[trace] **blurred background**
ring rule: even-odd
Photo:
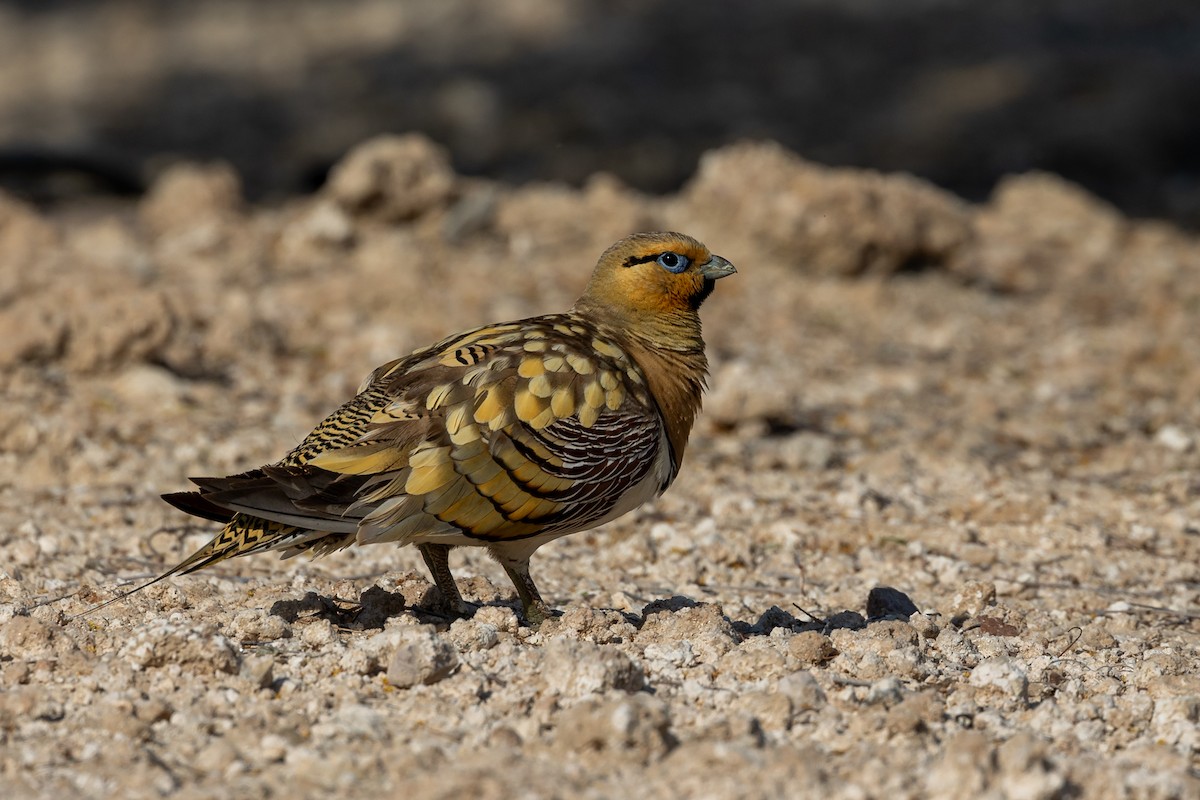
[[[814,162],[913,172],[972,200],[983,199],[1002,175],[1044,169],[1073,180],[1132,215],[1167,218],[1191,228],[1200,227],[1200,3],[1190,0],[1025,0],[986,4],[951,0],[763,0],[753,3],[698,3],[688,0],[547,2],[543,0],[30,0],[0,5],[0,188],[49,205],[97,194],[138,194],[163,166],[178,159],[228,161],[240,172],[247,197],[265,202],[318,188],[331,165],[354,145],[379,132],[423,131],[450,149],[456,170],[514,182],[557,180],[577,183],[596,171],[609,171],[644,192],[674,191],[692,175],[700,152],[742,138],[773,139]]]

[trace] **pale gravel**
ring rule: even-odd
[[[275,209],[243,208],[231,173],[221,168],[179,167],[136,209],[49,217],[0,197],[0,776],[7,797],[195,797],[402,794],[415,797],[781,797],[1200,797],[1200,308],[1200,242],[1161,224],[1130,221],[1050,175],[1014,177],[987,206],[973,207],[909,178],[820,169],[770,145],[745,145],[708,154],[696,178],[676,197],[644,198],[601,176],[579,191],[551,185],[512,189],[454,177],[428,142],[378,142],[352,155],[325,193]],[[610,525],[545,546],[534,558],[535,576],[559,615],[535,631],[521,625],[502,570],[475,550],[452,556],[463,595],[482,606],[471,619],[446,619],[415,552],[382,547],[350,550],[316,562],[253,557],[164,583],[86,617],[77,615],[179,560],[212,536],[156,499],[193,476],[239,471],[276,458],[381,362],[464,326],[566,308],[601,249],[633,228],[672,227],[695,234],[739,267],[703,309],[713,385],[679,480],[665,497]],[[907,619],[864,620],[868,591],[882,585],[904,592],[921,611]],[[379,202],[363,204],[362,160],[392,159]]]

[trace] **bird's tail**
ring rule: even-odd
[[[172,576],[192,573],[230,558],[268,550],[290,548],[296,551],[290,555],[318,546],[317,540],[328,535],[246,515],[225,513],[228,520],[223,529],[210,541],[182,562],[151,580],[98,605],[92,607],[76,616],[85,616],[131,596]],[[211,515],[197,514],[220,522],[215,513]],[[333,549],[326,544],[320,551],[325,552]]]

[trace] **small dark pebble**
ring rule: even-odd
[[[856,612],[847,610],[831,615],[824,620],[824,632],[827,634],[830,630],[839,629],[860,630],[866,626],[866,621],[862,615]]]
[[[907,620],[912,614],[920,612],[918,608],[906,594],[894,588],[880,586],[870,590],[866,604],[866,612],[868,620],[889,619]]]
[[[1018,635],[1020,631],[1018,628],[997,618],[991,617],[980,617],[978,629],[983,633],[988,635],[1004,637],[1012,637]]]

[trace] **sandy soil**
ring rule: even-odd
[[[341,163],[322,194],[278,208],[246,207],[234,173],[219,166],[178,166],[137,207],[47,215],[0,196],[0,777],[7,796],[173,797],[387,795],[423,797],[783,797],[1187,798],[1200,795],[1200,242],[1163,224],[1132,221],[1052,175],[1017,176],[977,207],[905,176],[820,169],[771,144],[745,144],[709,153],[679,194],[650,199],[600,175],[579,191],[549,184],[513,189],[456,175],[439,149],[412,137],[368,142]],[[533,562],[543,592],[563,613],[536,631],[520,625],[501,569],[474,551],[454,554],[462,593],[483,605],[473,619],[444,619],[415,551],[357,548],[317,562],[254,557],[164,583],[86,617],[77,615],[174,563],[212,535],[157,500],[192,476],[238,471],[277,458],[379,363],[465,326],[566,308],[603,247],[633,229],[675,228],[698,236],[740,268],[704,307],[713,386],[680,479],[664,498],[602,529],[545,546]]]

